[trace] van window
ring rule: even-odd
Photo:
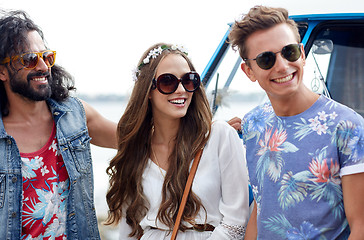
[[[335,100],[348,106],[364,116],[364,21],[341,22],[333,21],[331,22],[326,22],[317,26],[307,43],[306,49],[309,49],[305,68],[304,83],[317,93],[330,95]],[[327,90],[323,83],[326,82]]]

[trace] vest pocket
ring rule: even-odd
[[[0,208],[2,208],[4,203],[5,193],[5,174],[0,174]]]
[[[91,139],[87,133],[83,133],[85,134],[79,136],[79,137],[69,141],[69,145],[71,153],[78,171],[83,173],[87,173],[91,172],[92,168],[91,170],[92,163],[90,149],[90,141]]]

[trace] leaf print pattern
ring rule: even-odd
[[[303,221],[300,225],[296,227],[292,226],[290,222],[286,218],[284,215],[280,214],[278,216],[269,218],[267,221],[263,221],[265,224],[265,228],[279,236],[279,239],[300,240],[317,240],[326,239],[322,234],[318,228],[317,228],[311,223],[307,221]]]
[[[313,159],[310,164],[309,168],[314,177],[308,180],[313,181],[313,184],[309,185],[312,192],[311,195],[312,200],[320,201],[322,198],[329,203],[332,208],[333,214],[335,218],[340,218],[344,214],[344,210],[342,200],[341,180],[339,174],[340,168],[338,164],[334,163],[332,159],[330,161],[330,167],[329,167],[325,158],[321,163],[317,160]]]
[[[305,221],[300,225],[299,229],[297,228],[292,228],[288,230],[286,236],[288,240],[304,240],[308,239],[313,240],[319,240],[321,239],[321,235],[320,231],[316,228],[309,222]]]
[[[284,174],[282,178],[281,185],[279,193],[279,198],[278,198],[281,208],[284,210],[290,207],[295,205],[297,203],[304,200],[307,196],[308,194],[306,189],[307,187],[305,183],[300,181],[297,181],[293,175],[292,172],[287,172],[289,173]]]
[[[332,138],[332,142],[337,144],[338,147],[341,153],[343,153],[345,155],[350,155],[352,151],[352,149],[347,145],[350,138],[351,140],[354,136],[353,133],[355,132],[355,128],[356,126],[350,121],[343,121],[341,122],[340,122],[339,126],[336,131]]]
[[[257,166],[257,173],[259,176],[259,182],[262,183],[264,179],[264,175],[267,173],[271,180],[275,182],[279,179],[284,162],[281,153],[294,152],[299,149],[292,144],[287,142],[286,143],[287,135],[285,130],[280,130],[276,129],[272,135],[272,128],[266,130],[265,133],[264,140],[260,140],[259,143],[260,148],[257,153],[258,156],[261,156],[258,161]]]
[[[298,203],[305,200],[305,199],[309,194],[312,200],[320,201],[323,197],[332,207],[332,210],[335,217],[341,217],[343,213],[343,204],[340,203],[342,199],[342,193],[340,185],[341,184],[341,180],[339,176],[339,166],[331,160],[331,164],[329,169],[325,158],[322,164],[317,160],[313,159],[309,167],[309,171],[303,171],[293,175],[291,171],[283,175],[282,179],[280,183],[281,185],[278,198],[280,206],[283,210],[294,206]]]
[[[275,233],[279,235],[281,239],[283,239],[287,236],[286,235],[287,230],[292,228],[292,227],[291,223],[287,220],[285,216],[281,214],[277,215],[279,216],[269,218],[267,221],[263,221],[265,224],[265,228],[266,228]]]
[[[66,239],[66,224],[67,200],[69,193],[69,189],[70,185],[68,175],[62,158],[58,150],[57,142],[54,135],[47,144],[49,145],[38,152],[29,154],[22,154],[23,195],[22,218],[22,239],[56,239],[54,240]]]
[[[348,142],[348,148],[351,149],[352,157],[353,162],[357,162],[361,160],[363,163],[364,157],[364,127],[360,126],[359,126],[355,128],[353,136]]]
[[[364,163],[364,127],[362,126],[357,126],[351,122],[349,121],[344,121],[340,126],[337,131],[338,138],[337,143],[341,151],[344,155],[349,155],[351,160],[355,163],[360,162]]]
[[[32,206],[28,206],[31,211],[27,211],[23,212],[24,218],[23,222],[25,225],[30,224],[34,224],[35,220],[41,219],[43,225],[47,225],[51,220],[54,215],[62,216],[62,212],[65,212],[65,204],[61,204],[65,200],[65,196],[68,196],[68,184],[69,186],[68,180],[63,184],[61,183],[59,187],[57,183],[52,183],[52,187],[48,190],[44,189],[35,189],[38,197],[39,202],[32,201]],[[66,219],[62,219],[64,223]]]
[[[275,115],[270,105],[264,104],[248,113],[242,120],[243,140],[246,150],[246,156],[250,180],[257,209],[258,238],[265,239],[335,239],[339,236],[347,237],[350,232],[350,229],[345,216],[340,173],[345,168],[345,173],[359,169],[360,164],[364,164],[364,121],[362,117],[344,106],[322,96],[321,96],[309,110],[295,116],[285,117],[279,117]],[[324,222],[319,216],[325,216]]]

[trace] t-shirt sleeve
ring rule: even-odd
[[[347,120],[343,120],[339,122],[335,136],[339,154],[341,167],[340,176],[348,175],[353,174],[360,173],[364,172],[364,119],[360,115],[355,113],[352,118]]]

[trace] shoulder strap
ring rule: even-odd
[[[180,204],[176,220],[173,230],[171,240],[175,240],[178,232],[179,227],[181,220],[182,215],[186,204],[187,198],[189,194],[192,184],[195,174],[197,170],[198,165],[202,154],[203,149],[200,149],[196,154],[195,158],[190,171],[186,184],[182,198],[182,200]]]

